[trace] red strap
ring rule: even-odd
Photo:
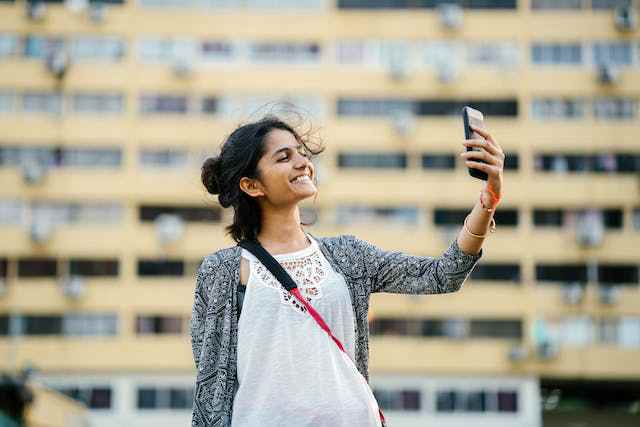
[[[333,340],[341,351],[346,354],[346,352],[342,344],[332,333],[328,326],[317,311],[316,311],[300,293],[297,287],[290,291],[307,309],[311,315],[316,321],[319,325]],[[379,407],[379,412],[380,418],[383,424],[385,423],[385,418],[381,409]]]

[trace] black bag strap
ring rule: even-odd
[[[237,244],[251,253],[268,269],[285,288],[289,291],[297,287],[296,283],[287,272],[259,242],[254,240],[242,240]],[[239,283],[238,288],[237,311],[239,319],[246,290],[246,285]]]

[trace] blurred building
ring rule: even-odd
[[[461,106],[471,104],[485,113],[487,126],[506,152],[504,199],[496,215],[497,230],[484,244],[485,255],[459,293],[438,296],[374,295],[371,308],[371,383],[392,427],[427,425],[454,426],[563,426],[578,419],[584,426],[637,425],[640,409],[640,300],[638,271],[640,260],[639,142],[640,34],[637,28],[638,1],[584,0],[172,0],[46,1],[0,0],[0,367],[14,369],[33,363],[40,381],[88,405],[92,426],[173,426],[189,424],[195,375],[188,333],[195,272],[203,256],[231,243],[222,230],[232,219],[199,184],[200,165],[236,124],[269,100],[290,100],[320,128],[327,150],[318,159],[319,199],[305,203],[304,215],[318,221],[308,230],[319,236],[354,234],[386,249],[436,256],[456,237],[483,184],[470,177],[458,155],[462,150]]]

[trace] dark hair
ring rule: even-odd
[[[304,151],[311,156],[321,153],[325,149],[322,145],[313,141],[313,133],[310,128],[303,132],[296,131],[294,127],[275,115],[268,115],[257,121],[241,125],[228,136],[222,145],[218,156],[207,158],[202,165],[201,174],[202,183],[210,194],[217,195],[220,205],[224,208],[232,206],[234,210],[233,223],[225,228],[226,232],[237,242],[246,239],[256,239],[261,227],[261,211],[256,199],[250,196],[240,189],[239,182],[242,177],[259,178],[257,167],[258,162],[265,153],[266,149],[265,138],[271,130],[278,129],[290,132],[303,147]]]

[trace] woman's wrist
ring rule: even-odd
[[[501,198],[494,193],[490,188],[486,187],[480,194],[480,202],[483,209],[488,212],[493,212],[497,207],[500,204]]]

